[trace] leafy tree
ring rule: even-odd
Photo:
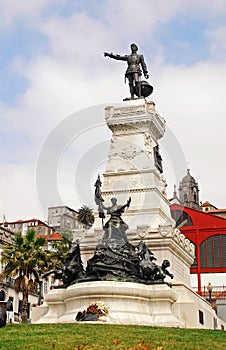
[[[64,229],[61,233],[64,239],[71,241],[73,240],[73,235],[72,231],[68,229]]]
[[[16,292],[22,292],[22,313],[21,315],[23,323],[27,323],[28,319],[28,295],[30,291],[34,288],[34,283],[32,277],[34,277],[36,285],[39,283],[39,276],[50,268],[51,262],[51,254],[46,250],[47,246],[47,240],[42,238],[36,238],[35,229],[29,229],[24,237],[21,233],[16,233],[14,238],[13,245],[3,247],[2,262],[6,264],[3,272],[2,273],[3,276],[19,276],[15,279],[15,283],[14,287]]]
[[[93,225],[94,221],[94,217],[93,210],[87,206],[85,205],[83,205],[78,211],[78,220],[88,228],[89,228]]]

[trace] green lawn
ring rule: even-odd
[[[35,325],[9,324],[5,327],[0,329],[0,349],[21,350],[41,350],[45,349],[64,350],[88,350],[92,349],[101,350],[115,349],[120,350],[153,350],[151,349],[166,350],[222,350],[226,350],[226,332],[221,330],[195,330],[174,328],[136,326],[129,326],[96,324],[77,323],[73,324],[49,324]]]

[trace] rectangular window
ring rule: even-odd
[[[222,245],[221,239],[222,235],[218,235],[213,237],[214,241],[214,259],[215,267],[219,268],[220,267],[221,267],[222,254],[221,253],[221,243]]]
[[[207,249],[206,250],[207,246],[207,245],[205,241],[201,244],[200,255],[200,264],[201,268],[205,268],[207,267],[206,265]]]
[[[199,323],[203,325],[204,325],[204,314],[200,309],[199,311]]]
[[[219,235],[211,236],[201,243],[200,248],[200,258],[201,268],[225,268],[226,266],[226,235],[222,234]]]
[[[214,267],[214,263],[212,262],[214,262],[213,249],[213,240],[211,236],[211,239],[207,240],[206,239],[207,253],[207,266],[208,268],[212,268]]]
[[[222,238],[221,245],[222,249],[221,253],[222,259],[221,263],[222,267],[226,267],[226,235],[222,235],[221,238]]]

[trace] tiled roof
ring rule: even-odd
[[[49,235],[47,234],[36,234],[36,237],[39,238],[43,238],[48,240],[49,241],[59,241],[63,240],[62,235],[58,233],[53,233]]]
[[[31,218],[33,219],[21,220],[21,219],[14,221],[10,221],[12,222],[7,221],[0,223],[0,225],[5,224],[18,224],[22,223],[21,224],[25,223],[38,222],[38,225],[41,226],[48,226],[47,224],[40,220],[36,218]]]
[[[200,205],[202,206],[200,207],[209,207],[210,206],[215,208],[216,207],[207,201],[206,201]]]

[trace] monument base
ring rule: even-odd
[[[109,311],[108,315],[100,318],[100,322],[115,324],[157,325],[168,326],[183,327],[183,323],[176,317],[172,313],[172,305],[178,299],[178,294],[171,289],[168,285],[164,284],[145,285],[137,283],[109,281],[96,281],[92,282],[84,282],[73,285],[65,289],[56,289],[51,291],[46,295],[45,300],[48,306],[46,314],[36,321],[36,323],[56,323],[75,322],[76,316],[79,311],[86,310],[89,305],[100,301],[106,305]]]
[[[32,316],[32,323],[67,323],[76,322],[76,316],[79,311],[82,312],[90,305],[99,301],[103,302],[109,310],[109,314],[99,319],[95,324],[99,323],[137,325],[174,327],[189,328],[205,328],[212,329],[226,327],[225,323],[217,317],[210,304],[186,286],[182,285],[175,285],[170,286],[164,283],[160,284],[146,285],[139,283],[111,281],[95,281],[78,283],[64,289],[55,289],[50,291],[45,297],[45,304],[40,307],[34,308]]]

